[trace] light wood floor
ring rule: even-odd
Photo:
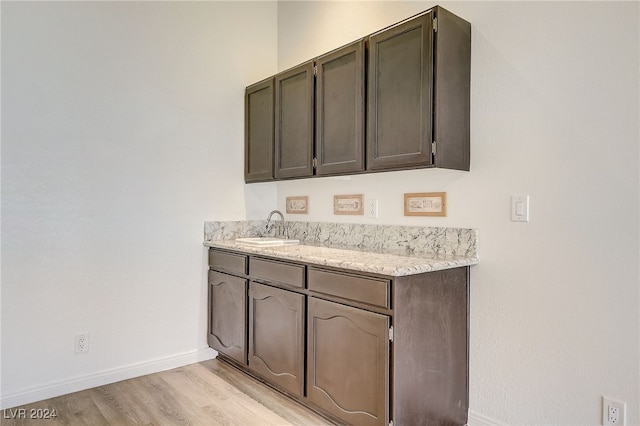
[[[331,425],[326,420],[268,387],[246,376],[223,362],[214,359],[154,374],[74,393],[3,411],[0,420],[1,426],[26,425],[42,426],[55,424],[74,425],[233,425],[245,426],[256,425]],[[54,420],[29,419],[31,413],[38,415],[38,409],[56,411],[57,416]],[[14,418],[19,409],[25,409],[26,419]]]

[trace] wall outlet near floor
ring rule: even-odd
[[[602,401],[602,425],[607,426],[615,426],[619,425],[622,426],[626,425],[626,403],[619,401],[603,396]]]
[[[77,333],[75,336],[75,340],[74,353],[78,354],[83,353],[85,353],[89,351],[89,333]]]
[[[377,218],[378,216],[378,200],[376,199],[368,199],[366,202],[366,216],[368,217]]]

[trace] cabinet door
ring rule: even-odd
[[[247,301],[247,280],[218,272],[209,271],[209,309],[208,342],[209,346],[242,364],[246,366],[246,349],[247,311],[246,307]]]
[[[274,80],[271,78],[248,87],[245,91],[245,182],[272,180],[273,176],[274,119],[274,97],[273,92]]]
[[[256,283],[250,282],[249,311],[249,366],[252,370],[276,385],[297,396],[302,397],[304,384],[304,295]]]
[[[363,171],[364,167],[364,64],[364,39],[320,57],[316,61],[317,70],[316,85],[316,152],[317,164],[316,171],[317,175]]]
[[[313,129],[314,79],[312,62],[308,62],[275,76],[275,116],[275,168],[275,178],[284,178],[309,176],[313,174],[312,160],[313,156]]]
[[[437,18],[436,46],[434,56],[434,118],[433,129],[434,139],[437,143],[437,148],[434,160],[435,166],[468,171],[470,166],[470,94],[471,50],[471,26],[468,22],[436,5],[435,10]]]
[[[368,103],[367,170],[399,168],[430,165],[432,161],[431,145],[432,139],[433,61],[433,11],[421,16],[370,36],[369,46]]]
[[[309,402],[350,424],[365,425],[388,425],[389,357],[389,317],[331,302],[310,297],[308,305],[308,360],[307,397]]]

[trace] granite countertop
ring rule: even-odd
[[[342,245],[331,245],[315,243],[303,243],[296,245],[258,247],[238,242],[234,240],[212,240],[203,242],[205,246],[237,251],[318,265],[336,267],[354,271],[373,273],[391,276],[403,276],[459,267],[474,265],[478,263],[476,255],[466,255],[442,254],[415,251],[411,252],[398,249],[382,249],[364,248]]]

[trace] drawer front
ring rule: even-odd
[[[382,307],[386,308],[390,308],[390,281],[388,280],[349,275],[316,269],[310,267],[308,275],[308,288],[313,291]]]
[[[262,259],[250,258],[250,268],[249,272],[252,279],[261,279],[271,282],[280,283],[303,288],[304,286],[305,270],[305,266],[284,263]]]
[[[247,274],[247,256],[210,249],[209,252],[209,266],[213,268],[219,268],[231,272],[243,274]]]

